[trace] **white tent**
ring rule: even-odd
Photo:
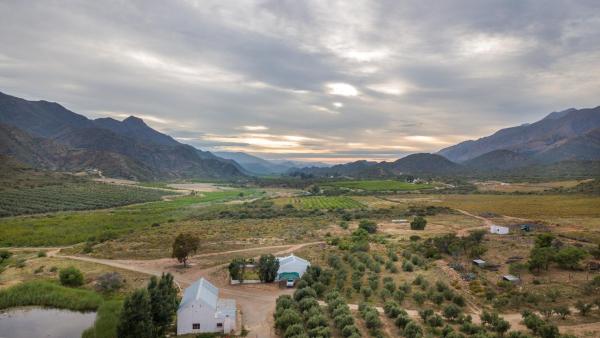
[[[296,256],[292,254],[284,257],[276,257],[279,262],[279,268],[277,274],[277,280],[281,280],[279,276],[287,276],[296,274],[299,279],[306,271],[310,264],[308,261]]]

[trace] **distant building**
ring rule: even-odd
[[[486,263],[486,261],[479,259],[475,259],[472,261],[474,265],[478,265],[477,266],[482,268],[485,267]]]
[[[394,219],[393,218],[392,223],[408,223],[408,220],[404,219]]]
[[[511,283],[516,283],[520,281],[520,278],[516,276],[512,275],[508,274],[510,275],[503,275],[502,279],[506,281],[513,282]]]
[[[236,302],[232,299],[223,299],[219,298],[219,289],[203,278],[197,281],[185,289],[184,294],[177,312],[177,335],[211,332],[230,333],[236,329]]]
[[[507,227],[495,225],[491,225],[490,228],[490,233],[502,235],[508,234],[509,232],[509,228]]]
[[[308,261],[294,255],[293,253],[288,256],[282,257],[276,257],[279,262],[279,268],[277,274],[277,280],[285,280],[296,279],[300,279],[310,265]]]

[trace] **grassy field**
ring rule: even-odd
[[[0,219],[0,246],[45,246],[68,245],[85,241],[92,237],[112,237],[133,231],[142,227],[149,227],[154,224],[173,222],[189,217],[197,207],[207,204],[254,197],[261,194],[254,190],[231,190],[229,191],[210,192],[195,196],[187,196],[176,198],[170,201],[161,201],[115,208],[111,210],[103,210],[80,212],[63,212],[45,215],[15,217]]]
[[[356,189],[370,191],[411,191],[416,190],[433,188],[433,185],[429,184],[414,184],[403,181],[387,180],[359,180],[355,181],[344,181],[330,182],[323,185],[338,187],[343,188]]]
[[[307,197],[298,197],[277,199],[277,204],[283,205],[290,204],[297,208],[304,209],[334,209],[338,208],[343,209],[352,209],[364,207],[365,205],[347,196],[309,196]]]
[[[73,183],[18,189],[6,189],[0,195],[0,217],[51,212],[58,211],[99,209],[131,204],[160,200],[163,196],[174,194],[167,191],[155,189],[147,189],[130,186],[87,182],[85,183]]]
[[[569,181],[536,182],[507,183],[495,181],[487,181],[474,183],[476,184],[478,190],[483,191],[506,192],[506,193],[515,192],[539,192],[559,188],[571,188],[585,181],[575,180],[571,180]]]
[[[33,305],[81,311],[88,311],[95,310],[100,306],[103,301],[102,297],[94,292],[87,290],[63,287],[54,282],[42,281],[30,281],[32,282],[22,283],[0,291],[0,309],[22,306],[29,306]]]

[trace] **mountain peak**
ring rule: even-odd
[[[561,118],[572,112],[578,110],[574,108],[570,108],[562,111],[554,112],[552,112],[542,119],[544,120],[556,120]]]
[[[122,121],[124,124],[131,125],[143,126],[147,126],[143,119],[139,118],[135,116],[131,115]]]

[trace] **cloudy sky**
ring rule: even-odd
[[[245,151],[265,157],[343,162],[359,159],[394,159],[413,152],[434,151],[460,141],[486,135],[500,128],[538,120],[552,111],[600,105],[600,1],[517,0],[491,1],[321,1],[225,1],[221,0],[153,1],[46,1],[0,0],[0,91],[29,99],[55,101],[91,118],[109,116],[120,119],[132,114],[144,118],[150,125],[185,142],[207,150]]]

